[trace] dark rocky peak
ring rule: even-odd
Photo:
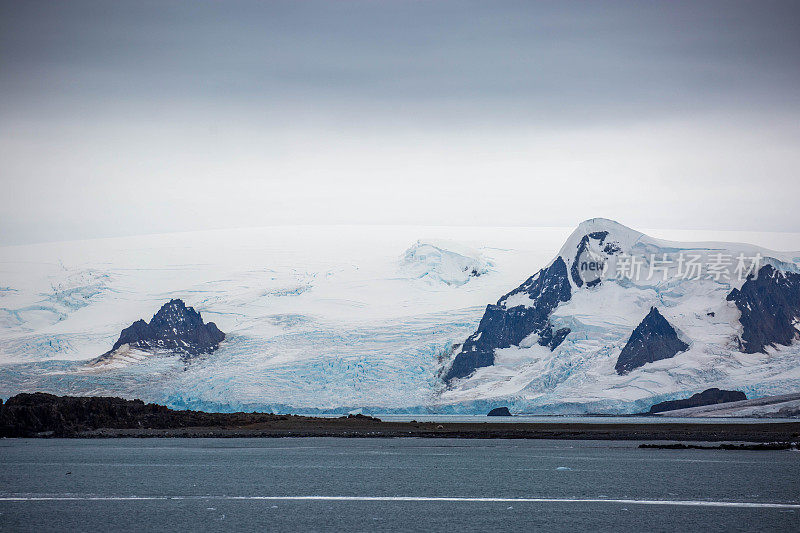
[[[153,352],[160,351],[173,352],[188,356],[211,352],[217,349],[220,342],[225,338],[225,334],[219,330],[213,322],[204,323],[199,312],[191,307],[187,307],[181,299],[173,299],[161,307],[148,323],[140,319],[122,331],[119,338],[110,351],[102,357],[108,356],[124,345],[145,351]]]
[[[722,390],[717,388],[710,388],[685,399],[667,401],[655,404],[650,409],[649,414],[680,409],[746,400],[747,398],[743,392],[737,391]]]
[[[445,382],[468,376],[478,368],[494,365],[494,353],[496,349],[519,345],[521,341],[533,333],[540,335],[539,344],[555,349],[569,333],[569,329],[563,328],[554,332],[549,320],[550,314],[559,304],[570,300],[571,292],[566,264],[560,256],[551,265],[532,276],[517,288],[499,299],[496,305],[488,305],[477,329],[464,343],[455,358],[451,367],[444,377]]]
[[[149,326],[159,331],[190,331],[202,327],[204,323],[199,312],[191,307],[187,307],[183,301],[179,299],[174,299],[163,305],[157,313],[151,319]]]
[[[679,339],[675,330],[672,326],[661,314],[656,307],[651,307],[650,312],[635,329],[632,333],[627,343],[620,353],[615,369],[619,375],[623,375],[648,363],[670,358],[688,349],[689,345]]]
[[[746,353],[766,352],[766,346],[784,345],[788,347],[798,336],[798,330],[795,325],[800,316],[800,274],[781,271],[768,264],[760,268],[757,276],[750,275],[740,289],[733,289],[727,296],[727,301],[733,301],[741,313],[740,320],[743,329],[740,341],[740,349]]]
[[[542,305],[548,307],[553,307],[562,301],[569,301],[571,294],[571,289],[569,285],[566,264],[560,256],[550,265],[529,278],[518,287],[505,295],[498,300],[497,305],[505,307],[510,297],[519,294],[526,294],[535,305]]]

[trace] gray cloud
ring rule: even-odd
[[[3,2],[0,13],[0,179],[13,194],[0,201],[4,242],[255,224],[318,222],[564,224],[599,214],[641,225],[710,226],[796,231],[795,215],[780,210],[796,208],[799,135],[800,10],[794,2],[501,2]],[[413,205],[373,207],[387,198],[371,188],[375,180]],[[553,207],[526,211],[518,198],[545,194]],[[505,186],[488,194],[469,194],[489,181]],[[229,191],[229,204],[219,203],[219,190]],[[264,200],[271,208],[259,210],[253,198]],[[661,200],[647,193],[663,188]]]

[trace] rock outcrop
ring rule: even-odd
[[[163,429],[239,425],[273,421],[282,417],[266,413],[208,413],[196,411],[176,411],[157,404],[146,404],[140,400],[127,400],[116,397],[83,397],[59,396],[39,392],[19,394],[8,399],[0,408],[0,437],[69,436],[101,428],[120,429]]]
[[[444,377],[445,382],[458,378],[466,377],[479,368],[494,365],[494,353],[496,349],[519,345],[522,340],[532,334],[539,334],[539,344],[553,350],[562,342],[569,332],[566,327],[555,331],[549,320],[550,315],[559,303],[569,301],[571,292],[567,268],[562,258],[558,257],[549,267],[541,270],[517,288],[501,298],[496,305],[488,305],[476,331],[464,342],[451,367]]]
[[[590,240],[598,241],[600,246],[605,245],[604,251],[610,255],[619,251],[618,247],[612,243],[605,244],[605,239],[608,237],[609,231],[596,231],[584,235],[578,245],[575,257],[570,270],[573,281],[580,289],[584,284],[584,280],[582,274],[582,263],[581,258],[586,253],[589,248]],[[587,288],[597,285],[601,282],[600,277],[586,281]]]
[[[747,398],[743,392],[737,391],[723,390],[716,388],[711,388],[693,395],[686,399],[666,401],[655,404],[651,407],[649,413],[652,414],[680,409],[732,402],[746,400]]]
[[[727,297],[727,301],[733,301],[741,313],[740,322],[743,329],[741,337],[741,350],[746,353],[766,352],[766,346],[782,345],[789,346],[798,336],[797,321],[800,320],[800,274],[780,271],[769,265],[764,265],[758,272],[757,276],[749,276],[741,288],[732,290]]]
[[[661,314],[656,307],[651,307],[650,312],[635,329],[620,354],[615,367],[616,372],[621,375],[625,374],[648,363],[670,358],[683,351],[688,349],[689,345],[679,339],[675,330],[672,326]]]
[[[173,299],[165,305],[154,315],[149,323],[140,319],[122,331],[119,338],[110,351],[99,358],[99,360],[110,357],[119,349],[124,346],[147,352],[172,352],[187,357],[213,352],[225,338],[225,334],[219,330],[213,322],[204,323],[199,312],[191,307],[187,307],[181,299]]]
[[[506,416],[504,417],[512,416],[508,408],[509,407],[498,407],[493,409],[488,412],[487,416]]]

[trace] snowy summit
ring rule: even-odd
[[[434,284],[442,284],[456,286],[463,285],[471,279],[488,273],[490,264],[478,251],[457,243],[437,241],[418,241],[404,253],[401,262],[401,269],[406,275]]]
[[[516,410],[543,408],[559,411],[629,411],[677,393],[694,392],[714,386],[767,393],[795,391],[800,383],[800,351],[797,323],[800,318],[800,276],[796,256],[744,244],[722,243],[679,243],[654,239],[610,220],[593,218],[578,226],[552,262],[515,289],[488,306],[475,332],[456,350],[443,375],[450,388],[441,395],[444,402],[462,402],[499,398],[518,403]]]

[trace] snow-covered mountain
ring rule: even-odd
[[[786,320],[770,322],[771,327],[749,335],[744,323],[759,323],[753,296],[793,282],[800,254],[779,253],[748,245],[672,243],[651,238],[607,220],[585,221],[571,236],[568,228],[282,227],[160,235],[0,248],[0,397],[36,390],[61,394],[111,394],[182,407],[224,410],[346,411],[359,408],[376,412],[485,412],[492,406],[509,405],[516,411],[638,411],[657,401],[683,397],[710,387],[743,390],[751,397],[800,390],[797,343],[785,347]],[[134,349],[118,353],[113,365],[90,364],[120,341],[120,332],[178,297],[226,334],[215,350],[189,358]],[[775,267],[782,282],[763,286],[725,279],[677,280],[677,264],[641,281],[614,277],[619,259],[634,254],[659,256],[683,251],[711,262],[718,253],[734,255],[731,276],[740,252]],[[800,249],[799,234],[732,234],[707,232],[702,238],[750,241],[784,249]],[[656,343],[670,356],[617,371],[619,357],[638,325],[643,327],[628,351],[634,364]],[[484,363],[457,363],[470,345],[479,347]],[[763,353],[754,348],[770,337],[778,340]],[[505,293],[494,309],[487,320],[485,305]],[[482,319],[508,326],[489,332]],[[674,232],[659,235],[685,239],[690,232]],[[507,294],[544,264],[547,268]],[[779,290],[792,302],[791,290]],[[593,262],[605,271],[587,268]],[[640,265],[647,275],[651,263]]]
[[[474,228],[365,226],[287,227],[211,231],[5,247],[0,250],[0,397],[37,390],[63,394],[112,394],[170,405],[212,409],[275,409],[312,412],[317,409],[345,411],[371,405],[392,409],[414,408],[435,402],[442,356],[474,327],[485,303],[526,274],[532,264],[541,264],[568,234],[569,228]],[[166,303],[177,297],[198,311],[206,321],[213,321],[226,336],[214,353],[191,358],[149,354],[130,347],[117,354],[113,365],[92,366],[88,363],[113,348],[123,330],[139,319],[150,317]]]
[[[642,411],[656,400],[712,387],[746,390],[749,397],[800,391],[800,345],[797,326],[800,319],[800,272],[797,254],[775,252],[755,246],[729,243],[680,243],[655,239],[609,220],[593,219],[580,224],[551,263],[486,309],[477,329],[455,352],[443,376],[451,387],[440,395],[443,402],[484,401],[489,398],[503,398],[518,410],[583,411]]]

